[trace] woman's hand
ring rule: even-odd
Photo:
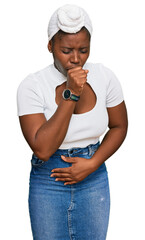
[[[57,168],[52,170],[51,173],[52,171],[51,177],[56,177],[55,181],[63,181],[65,182],[64,185],[68,185],[80,182],[81,181],[85,178],[90,174],[95,171],[93,161],[92,159],[89,159],[77,157],[69,157],[61,156],[62,159],[66,162],[72,163],[72,165],[71,167],[63,168]]]
[[[87,79],[87,73],[90,71],[82,69],[82,67],[80,66],[78,67],[76,67],[68,70],[67,75],[67,82],[66,87],[72,90],[73,93],[79,96],[80,96],[83,90],[84,84],[86,83]]]

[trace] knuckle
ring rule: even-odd
[[[80,84],[78,79],[76,79],[76,85],[80,86],[78,85]]]
[[[78,77],[76,76],[74,76],[74,80],[78,85]]]
[[[68,73],[72,73],[73,72],[73,68],[70,68],[68,71]]]
[[[70,79],[71,78],[73,77],[73,73],[71,71],[69,74]]]
[[[76,175],[74,178],[75,183],[76,181],[77,183],[79,179]]]

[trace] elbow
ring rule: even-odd
[[[42,151],[43,152],[36,150],[35,149],[34,153],[40,160],[44,161],[48,161],[51,155],[48,153],[46,153]]]
[[[119,139],[119,140],[122,144],[125,139],[127,134],[128,126],[128,124],[124,124],[126,125],[122,125],[110,127],[110,131],[114,134],[116,140]]]
[[[59,147],[54,146],[56,147],[52,147],[51,143],[50,146],[48,143],[47,147],[43,145],[40,147],[40,144],[35,145],[37,144],[35,144],[33,147],[33,149],[32,149],[34,153],[40,160],[44,161],[48,161],[51,156],[55,153],[58,148]]]
[[[127,127],[123,127],[121,130],[121,134],[124,142],[125,139],[127,134],[127,130],[128,128]]]
[[[118,127],[119,131],[120,131],[120,135],[121,135],[123,139],[125,139],[127,134],[128,126],[129,125],[126,125]]]
[[[53,154],[50,148],[47,147],[46,149],[46,146],[39,144],[41,143],[36,143],[34,144],[33,145],[32,151],[34,152],[34,156],[35,154],[40,160],[44,161],[48,161],[52,154]]]
[[[122,126],[119,128],[118,129],[120,133],[119,135],[122,142],[124,141],[127,135],[128,127],[128,125],[123,125],[125,126]]]
[[[122,126],[122,132],[124,136],[124,140],[125,139],[128,131],[128,120],[125,125],[124,123],[124,126]]]
[[[117,131],[121,137],[122,136],[124,139],[126,137],[128,129],[128,122],[127,120],[124,124],[120,124],[111,126],[109,126],[110,131],[112,129],[113,130],[117,130]]]

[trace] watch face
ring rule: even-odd
[[[64,91],[64,97],[65,99],[69,99],[71,94],[70,90],[68,89]]]

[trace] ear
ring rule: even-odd
[[[48,49],[51,54],[52,52],[52,43],[51,39],[48,43]]]

